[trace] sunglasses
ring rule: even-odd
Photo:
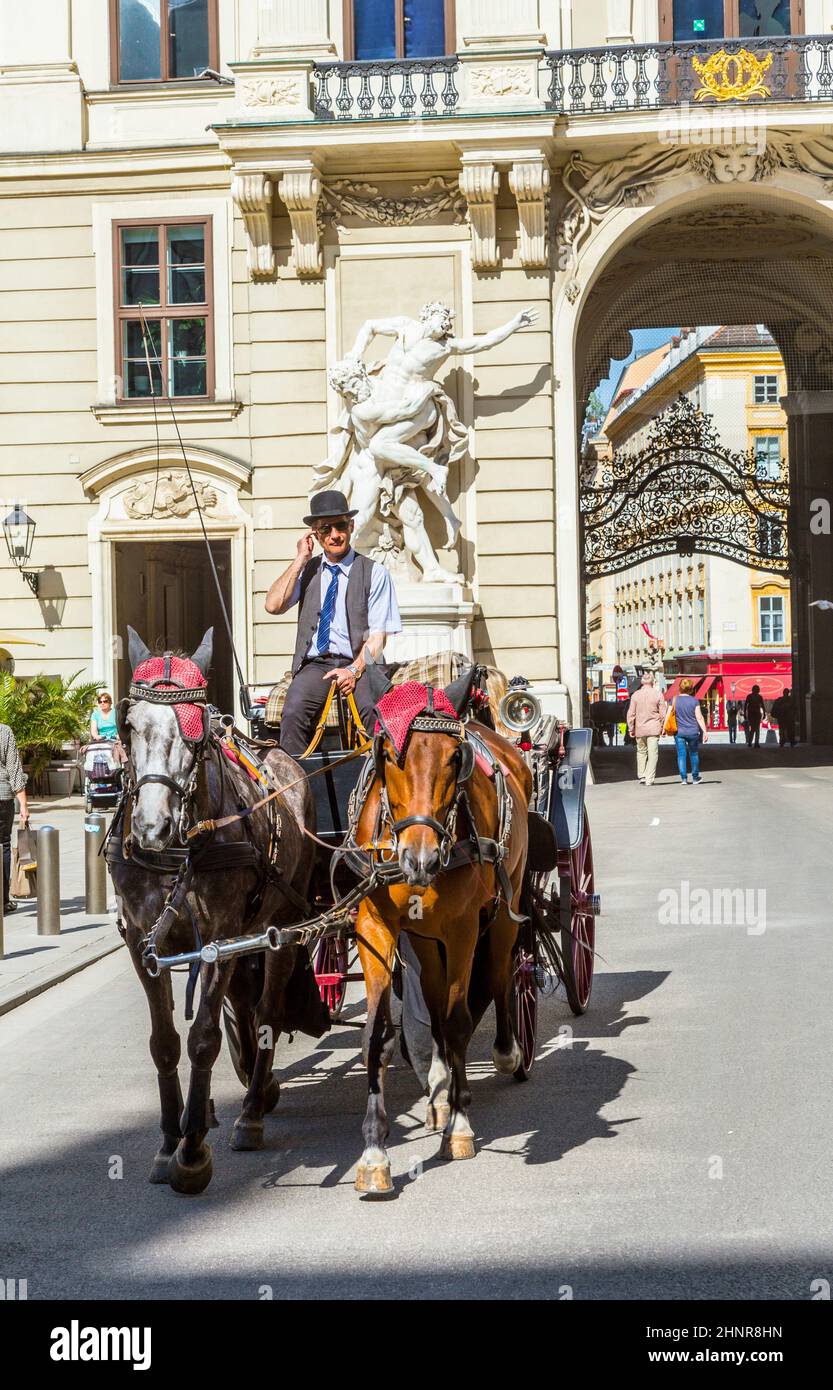
[[[113,702],[108,698],[100,698],[98,701],[99,704],[104,704],[109,705]]]
[[[325,523],[315,527],[315,534],[320,537],[325,537],[332,531],[342,534],[349,530],[350,520],[345,518],[336,521]]]

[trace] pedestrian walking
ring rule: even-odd
[[[737,702],[733,701],[728,701],[726,708],[726,715],[730,746],[736,744],[737,740],[738,714],[738,709]]]
[[[746,741],[748,747],[760,748],[760,738],[761,722],[765,713],[765,705],[760,693],[760,685],[754,684],[751,692],[744,704],[744,712],[746,731]]]
[[[791,689],[785,688],[782,695],[772,703],[771,712],[777,721],[779,734],[779,747],[785,747],[788,741],[792,747],[796,745],[795,714]]]
[[[27,778],[23,771],[13,731],[8,725],[0,724],[0,847],[2,851],[4,913],[8,914],[16,910],[17,905],[11,900],[11,834],[14,821],[15,799],[17,795],[20,807],[20,822],[21,828],[28,824],[29,816],[26,788]]]
[[[667,706],[661,694],[655,687],[655,677],[650,671],[642,674],[640,687],[632,696],[628,707],[627,726],[631,737],[635,739],[637,751],[637,778],[648,787],[655,781],[658,757],[659,738],[663,730]]]
[[[708,734],[699,701],[692,694],[695,683],[692,678],[685,678],[680,681],[679,694],[673,702],[677,728],[675,738],[679,773],[682,784],[686,785],[688,781],[688,764],[690,760],[692,784],[699,784],[702,779],[700,771],[700,744],[708,740]]]

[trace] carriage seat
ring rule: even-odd
[[[535,872],[549,872],[556,868],[558,854],[558,846],[554,827],[546,818],[534,810],[529,810],[528,815],[528,827],[529,837],[527,863],[527,868]]]

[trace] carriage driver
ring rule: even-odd
[[[310,742],[332,681],[344,695],[354,690],[358,711],[368,732],[374,727],[373,701],[364,672],[368,656],[376,661],[382,653],[387,635],[401,632],[400,615],[391,576],[381,564],[355,551],[351,544],[355,513],[342,492],[333,490],[315,494],[304,522],[310,529],[298,540],[296,557],[270,588],[264,605],[270,614],[282,614],[299,603],[297,635],[292,667],[292,679],[282,711],[280,746],[293,757],[302,754]],[[312,557],[316,538],[323,554]]]

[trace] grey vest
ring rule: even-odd
[[[368,635],[368,605],[373,569],[376,562],[356,551],[350,570],[346,593],[346,606],[348,629],[353,658],[358,656]],[[317,629],[321,608],[320,573],[322,558],[319,554],[308,564],[302,573],[296,645],[292,666],[293,677],[300,669]]]

